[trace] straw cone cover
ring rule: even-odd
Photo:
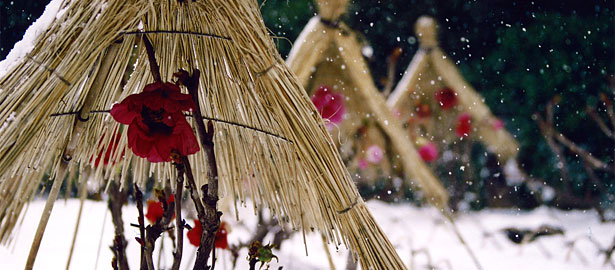
[[[190,71],[197,67],[201,72],[199,105],[206,117],[214,119],[214,142],[222,193],[241,201],[248,196],[297,228],[317,228],[325,234],[328,240],[338,244],[346,243],[357,255],[365,269],[393,269],[390,262],[399,260],[393,248],[366,208],[340,158],[320,116],[297,80],[284,64],[264,26],[256,1],[181,1],[94,0],[61,2],[61,11],[47,30],[38,36],[34,48],[16,63],[7,74],[0,79],[0,88],[11,90],[0,92],[0,123],[6,123],[0,133],[0,227],[0,239],[6,242],[24,205],[38,189],[43,174],[50,173],[53,178],[61,167],[74,172],[93,166],[92,156],[106,149],[115,131],[122,135],[107,168],[95,167],[95,179],[102,179],[102,173],[123,183],[129,173],[137,184],[142,184],[150,177],[159,180],[175,177],[170,163],[151,163],[135,156],[127,148],[126,130],[105,113],[87,113],[107,109],[127,96],[141,91],[145,85],[152,82],[145,51],[139,38],[145,31],[154,46],[163,81],[170,81],[173,73],[181,68]],[[199,186],[206,183],[203,153],[190,156]],[[50,115],[63,112],[79,112],[75,114]]]
[[[466,113],[471,117],[471,123],[472,127],[468,135],[472,138],[483,142],[491,152],[496,153],[499,159],[504,163],[516,157],[519,147],[518,142],[503,127],[503,122],[494,116],[477,91],[464,80],[454,63],[450,59],[438,46],[436,21],[432,18],[427,16],[423,16],[417,20],[415,27],[416,34],[419,38],[420,48],[413,58],[404,75],[387,101],[388,106],[399,114],[401,120],[405,122],[414,119],[425,123],[409,124],[410,128],[417,127],[411,133],[422,134],[426,137],[434,137],[442,141],[454,141],[455,133],[441,127],[451,127],[454,132],[459,117]],[[432,121],[422,121],[417,114],[418,106],[427,106],[438,113],[436,124]],[[451,91],[454,95],[455,102],[450,107],[437,96],[443,91]]]

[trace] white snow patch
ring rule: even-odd
[[[542,207],[532,211],[502,210],[485,210],[480,212],[460,213],[456,220],[457,226],[485,269],[562,269],[566,270],[603,269],[604,255],[599,253],[595,241],[604,248],[614,240],[615,226],[608,223],[600,223],[596,213],[592,211],[563,211]],[[378,201],[369,201],[367,205],[379,225],[388,236],[406,266],[414,265],[413,269],[427,269],[429,263],[441,269],[475,269],[471,259],[452,231],[449,223],[434,208],[420,208],[407,204],[389,204]],[[70,269],[109,269],[112,254],[108,247],[112,244],[113,230],[110,215],[105,220],[106,202],[85,201],[81,227]],[[66,202],[58,201],[53,210],[34,269],[65,269],[79,203],[78,199],[70,199]],[[284,268],[305,270],[329,269],[320,235],[313,233],[307,234],[307,255],[300,231],[284,242],[281,250],[274,250],[280,261],[272,264],[270,269]],[[0,259],[3,269],[23,269],[37,224],[45,203],[42,199],[31,203],[20,231],[12,235],[13,243],[9,246],[0,246]],[[239,207],[240,222],[234,219],[235,213],[231,212],[225,213],[221,218],[230,224],[229,245],[250,239],[255,229],[256,219],[252,207]],[[511,243],[501,230],[510,226],[525,229],[535,229],[542,225],[548,225],[565,229],[565,236],[546,236],[522,246]],[[125,237],[129,243],[127,251],[129,265],[134,269],[138,268],[140,248],[134,238],[139,235],[138,230],[128,224],[137,222],[137,212],[134,204],[128,204],[124,209]],[[337,269],[344,269],[348,250],[343,246],[328,245]],[[230,252],[218,250],[217,270],[231,270]],[[172,262],[171,242],[165,236],[164,251],[160,269],[168,269]],[[192,266],[194,247],[185,239],[184,254],[181,269],[188,269],[188,265]],[[246,247],[240,251],[236,269],[248,269]],[[95,265],[101,231],[103,240],[97,267]],[[567,243],[578,238],[570,257]],[[157,242],[154,258],[157,262],[159,246]],[[264,243],[272,242],[272,235],[265,237]],[[192,219],[185,216],[184,212],[183,217],[192,225]]]

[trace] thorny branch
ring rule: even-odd
[[[135,182],[134,186],[135,190],[135,199],[138,211],[138,224],[140,235],[137,239],[141,247],[140,258],[141,256],[140,265],[140,270],[147,270],[147,265],[145,257],[145,247],[144,243],[145,235],[144,216],[143,211],[143,195]]]
[[[192,97],[196,107],[194,114],[195,121],[199,138],[204,149],[207,165],[208,184],[201,187],[203,199],[198,200],[197,188],[187,158],[183,157],[188,178],[189,189],[197,211],[197,215],[202,225],[203,232],[201,236],[201,241],[197,251],[197,257],[195,262],[194,269],[208,269],[207,264],[210,252],[212,255],[212,264],[211,269],[215,269],[215,235],[220,225],[220,216],[223,214],[217,210],[218,192],[218,175],[213,142],[214,130],[212,122],[208,122],[206,129],[203,119],[198,100],[198,92],[200,73],[196,68],[190,76],[187,71],[181,70],[174,75],[178,78],[178,82],[185,86]]]

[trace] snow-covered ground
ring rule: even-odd
[[[615,235],[615,226],[611,223],[601,224],[593,211],[562,211],[544,208],[529,212],[506,210],[491,210],[460,215],[457,219],[457,225],[485,269],[614,269],[611,265],[603,265],[604,255],[590,238],[594,240],[603,248],[612,242]],[[368,205],[377,220],[389,237],[404,261],[416,269],[426,269],[430,263],[440,269],[475,269],[470,257],[452,232],[448,223],[444,222],[434,209],[417,208],[411,205],[397,204],[387,204],[377,201],[369,201]],[[81,227],[70,269],[110,269],[111,253],[108,247],[112,242],[113,232],[110,215],[105,218],[106,202],[86,201]],[[79,203],[77,199],[56,202],[34,269],[65,269]],[[288,269],[329,269],[320,236],[314,233],[307,236],[307,257],[302,235],[298,233],[282,244],[282,249],[275,251],[280,260],[279,264],[272,264],[271,269],[278,269],[278,265]],[[23,269],[44,202],[39,200],[31,204],[20,229],[9,246],[0,246],[0,269]],[[507,227],[514,227],[535,229],[544,224],[559,227],[565,230],[565,236],[548,236],[522,246],[511,243],[501,230]],[[247,240],[251,236],[247,228],[254,228],[256,219],[251,208],[240,209],[241,224],[234,220],[231,213],[223,216],[224,220],[230,223],[229,243],[235,243],[240,239]],[[129,205],[124,210],[129,262],[133,269],[138,269],[139,247],[134,237],[138,236],[138,230],[127,223],[136,221],[136,207]],[[329,246],[337,269],[345,269],[347,249],[341,245],[337,252],[335,246]],[[230,269],[230,254],[226,251],[220,251],[217,269]],[[194,247],[186,242],[182,269],[188,269],[188,260],[193,259]],[[167,241],[161,269],[166,269],[171,263],[171,243]],[[247,269],[247,250],[243,249],[240,256],[237,269]],[[567,242],[577,239],[572,252]],[[102,239],[99,259],[97,256],[100,240]],[[265,242],[272,240],[266,237]]]

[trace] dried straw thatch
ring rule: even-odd
[[[123,159],[120,154],[127,144],[126,131],[107,114],[91,111],[108,110],[112,104],[133,93],[140,92],[144,85],[152,82],[146,55],[140,39],[145,32],[155,49],[163,80],[171,80],[172,73],[181,68],[191,71],[194,67],[201,70],[199,105],[207,117],[216,119],[214,142],[222,193],[242,201],[249,195],[259,204],[269,207],[281,220],[288,220],[294,228],[318,228],[331,242],[347,244],[358,256],[364,269],[400,269],[404,267],[387,238],[375,222],[353,184],[318,113],[296,78],[284,64],[263,24],[256,1],[234,0],[222,1],[132,0],[107,0],[73,1],[65,0],[61,6],[62,10],[48,29],[37,38],[34,48],[16,64],[0,81],[0,123],[5,123],[0,133],[0,239],[6,242],[24,206],[38,189],[43,174],[50,173],[54,181],[45,214],[49,213],[65,175],[93,166],[92,156],[107,148],[114,132],[120,130],[122,137],[108,168],[92,168],[96,180],[104,174],[111,178],[121,171],[121,184],[130,173],[136,183],[142,184],[150,177],[165,182],[175,174],[170,164],[153,164],[134,156],[127,148]],[[206,183],[204,156],[202,152],[190,157],[199,185]],[[79,112],[75,114],[50,116],[62,112]],[[44,230],[46,220],[44,216],[39,227]]]
[[[390,108],[397,111],[404,116],[409,116],[416,112],[415,105],[419,102],[427,102],[434,103],[433,97],[437,89],[447,86],[456,92],[460,112],[466,112],[471,114],[473,131],[470,135],[486,144],[489,150],[497,154],[500,161],[505,162],[516,157],[519,147],[515,139],[503,128],[494,126],[499,121],[492,114],[480,95],[463,79],[452,60],[438,47],[436,27],[436,23],[431,17],[422,16],[416,23],[415,30],[420,42],[420,46],[404,75],[387,101]],[[441,128],[442,124],[439,119],[439,125],[432,128],[430,133],[436,133],[443,130],[452,135],[452,132]],[[430,134],[440,138],[447,137],[443,134]]]
[[[362,120],[366,114],[370,114],[372,118],[389,140],[392,146],[389,152],[395,149],[399,154],[404,172],[411,182],[423,190],[428,201],[438,207],[445,207],[448,199],[448,195],[444,188],[418,155],[408,135],[403,129],[399,121],[395,119],[386,104],[385,98],[380,94],[369,74],[369,70],[361,52],[362,47],[355,33],[339,20],[346,2],[337,0],[316,1],[321,15],[312,18],[299,36],[292,49],[287,60],[287,64],[299,78],[300,82],[308,89],[313,89],[324,83],[336,85],[335,90],[343,93],[353,112],[349,114],[339,128],[343,133],[340,137],[350,138],[362,124]]]

